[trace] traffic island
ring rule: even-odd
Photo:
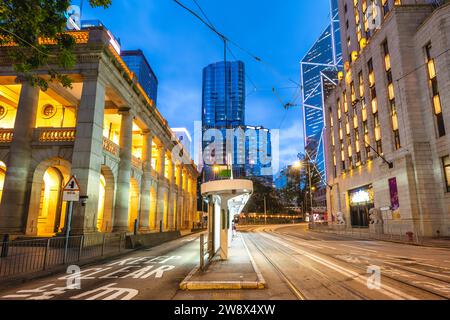
[[[187,277],[180,283],[180,289],[189,291],[208,290],[225,290],[262,289],[266,288],[266,283],[255,262],[242,236],[239,234],[232,238],[228,260],[223,260],[218,256],[214,257],[205,271],[201,270],[200,265],[193,269]]]

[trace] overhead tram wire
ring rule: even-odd
[[[200,11],[204,18],[209,24],[213,29],[218,30],[217,29],[214,24],[209,18],[197,0],[192,0]],[[253,86],[253,90],[248,93],[247,92],[246,98],[247,98],[252,95],[256,92],[259,91],[259,92],[264,91],[255,84],[255,80],[254,82],[247,71],[246,74],[245,72],[246,77],[252,85]],[[232,43],[236,46],[240,49],[244,51],[249,55],[259,62],[262,62],[262,59],[259,58],[252,54],[235,43]],[[239,60],[234,53],[230,46],[227,46],[227,49],[231,55],[235,60]],[[294,83],[297,85],[294,87],[289,87],[277,88],[277,90],[286,89],[298,89],[298,84]],[[298,90],[294,93],[294,97],[298,94]],[[273,89],[274,88],[266,90],[267,91],[273,91]],[[232,44],[231,40],[229,39],[227,40]],[[292,81],[291,79],[288,80]]]
[[[224,41],[229,43],[233,45],[248,55],[254,60],[258,62],[266,65],[270,67],[274,71],[279,74],[278,70],[270,63],[264,60],[243,47],[233,40],[229,38],[222,33],[217,30],[211,22],[206,15],[204,10],[202,9],[197,0],[193,0],[195,4],[199,9],[205,18],[203,18],[193,10],[189,8],[178,0],[173,0],[174,2],[187,11],[201,22],[207,27],[219,36]],[[297,87],[301,88],[300,84],[290,78],[288,78],[290,82],[294,83]]]
[[[216,30],[217,30],[215,26],[209,18],[206,13],[200,5],[197,0],[192,0],[200,11],[203,16],[209,24],[210,26]],[[246,97],[248,97],[258,90],[258,88],[255,83],[251,78],[247,72],[245,74],[247,78],[252,85],[253,86],[253,90],[251,92],[247,93]],[[234,59],[234,60],[238,60],[236,56],[232,50],[228,45],[227,48],[227,49],[231,55]]]

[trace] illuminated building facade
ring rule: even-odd
[[[387,234],[403,234],[407,232],[427,236],[450,235],[450,72],[449,64],[450,58],[446,39],[450,39],[450,5],[440,1],[386,0],[381,1],[361,0],[339,0],[339,12],[344,62],[344,71],[338,75],[339,83],[328,95],[325,104],[326,143],[328,182],[328,210],[335,218],[338,212],[343,213],[348,227],[368,227],[370,223],[369,213],[372,208],[380,211],[383,217],[383,232]]]
[[[51,82],[48,90],[44,92],[26,82],[17,81],[17,75],[12,65],[9,45],[0,48],[0,235],[49,237],[63,232],[66,224],[66,203],[62,198],[62,188],[74,174],[79,181],[81,201],[74,203],[72,234],[90,234],[100,232],[134,233],[137,221],[137,233],[172,231],[191,227],[196,213],[196,192],[197,170],[187,152],[180,158],[183,147],[173,134],[151,99],[133,77],[132,73],[120,56],[116,42],[105,27],[92,27],[79,31],[70,32],[76,39],[75,51],[77,64],[69,74],[73,82],[72,88],[66,88]],[[52,65],[54,69],[62,73],[68,72]],[[36,70],[40,74],[46,74],[45,70]]]

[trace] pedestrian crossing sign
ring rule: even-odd
[[[80,197],[80,187],[78,182],[75,176],[72,176],[68,182],[65,186],[63,190],[63,201],[74,202],[78,202]]]

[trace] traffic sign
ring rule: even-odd
[[[72,176],[69,181],[66,185],[63,190],[63,201],[74,202],[78,202],[80,197],[80,187],[78,182],[75,176]]]

